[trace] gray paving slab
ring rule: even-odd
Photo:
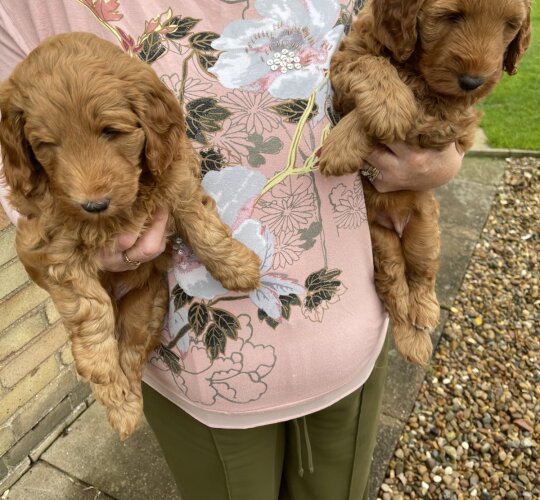
[[[496,192],[497,187],[463,179],[457,179],[437,190],[436,195],[441,207],[441,267],[437,281],[437,295],[442,306],[450,307],[459,289],[466,269],[486,220]]]
[[[111,497],[105,494],[94,487],[80,482],[72,478],[66,474],[43,462],[39,461],[14,485],[10,489],[8,493],[2,497],[8,500],[29,500],[33,499],[46,500],[111,500]]]
[[[420,385],[425,377],[425,369],[412,364],[405,361],[393,346],[389,353],[389,359],[388,374],[382,406],[382,411],[384,415],[400,420],[405,421],[408,417],[416,399]]]
[[[174,483],[156,440],[148,424],[144,422],[130,438],[123,443],[107,423],[104,408],[95,402],[41,457],[43,461],[77,480],[93,486],[116,500],[179,500]]]
[[[502,158],[479,157],[473,156],[466,156],[463,162],[462,168],[454,180],[464,180],[487,185],[498,186],[502,180],[506,163],[506,161]]]

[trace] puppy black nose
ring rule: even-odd
[[[82,208],[86,211],[90,213],[98,213],[103,211],[107,209],[110,203],[110,199],[103,199],[105,200],[89,201],[81,204]]]
[[[472,91],[478,88],[484,84],[485,80],[483,77],[470,75],[468,74],[464,74],[459,76],[459,84],[461,88],[466,91]]]

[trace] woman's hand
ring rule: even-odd
[[[459,153],[453,143],[443,150],[425,149],[414,148],[402,142],[397,142],[389,145],[376,148],[366,161],[362,170],[366,173],[377,191],[383,193],[402,190],[423,191],[436,188],[450,181],[457,173],[461,167],[463,154]]]
[[[159,210],[155,215],[150,225],[143,234],[131,234],[127,233],[123,234],[118,237],[116,253],[101,252],[100,257],[103,269],[108,271],[117,272],[132,270],[137,267],[124,261],[124,251],[130,261],[144,263],[152,260],[159,256],[165,250],[166,244],[166,229],[169,213],[165,210]]]

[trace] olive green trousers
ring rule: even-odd
[[[295,420],[248,429],[226,429],[210,428],[196,420],[147,385],[143,386],[145,415],[156,436],[177,484],[182,500],[362,500],[368,498],[368,482],[387,368],[388,339],[370,377],[361,388],[328,408]]]

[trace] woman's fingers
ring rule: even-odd
[[[402,142],[397,142],[393,144],[378,146],[366,160],[363,170],[373,167],[377,170],[372,172],[368,176],[377,190],[381,192],[389,192],[403,190],[429,190],[441,186],[453,178],[460,169],[463,157],[453,144],[442,150],[414,148]]]
[[[166,247],[167,239],[167,231],[166,231],[169,214],[167,210],[159,210],[154,216],[150,224],[142,234],[136,234],[126,233],[122,234],[118,237],[117,246],[118,250],[114,253],[102,252],[100,256],[103,269],[112,272],[120,272],[136,268],[136,262],[142,263],[150,261],[162,254]]]

